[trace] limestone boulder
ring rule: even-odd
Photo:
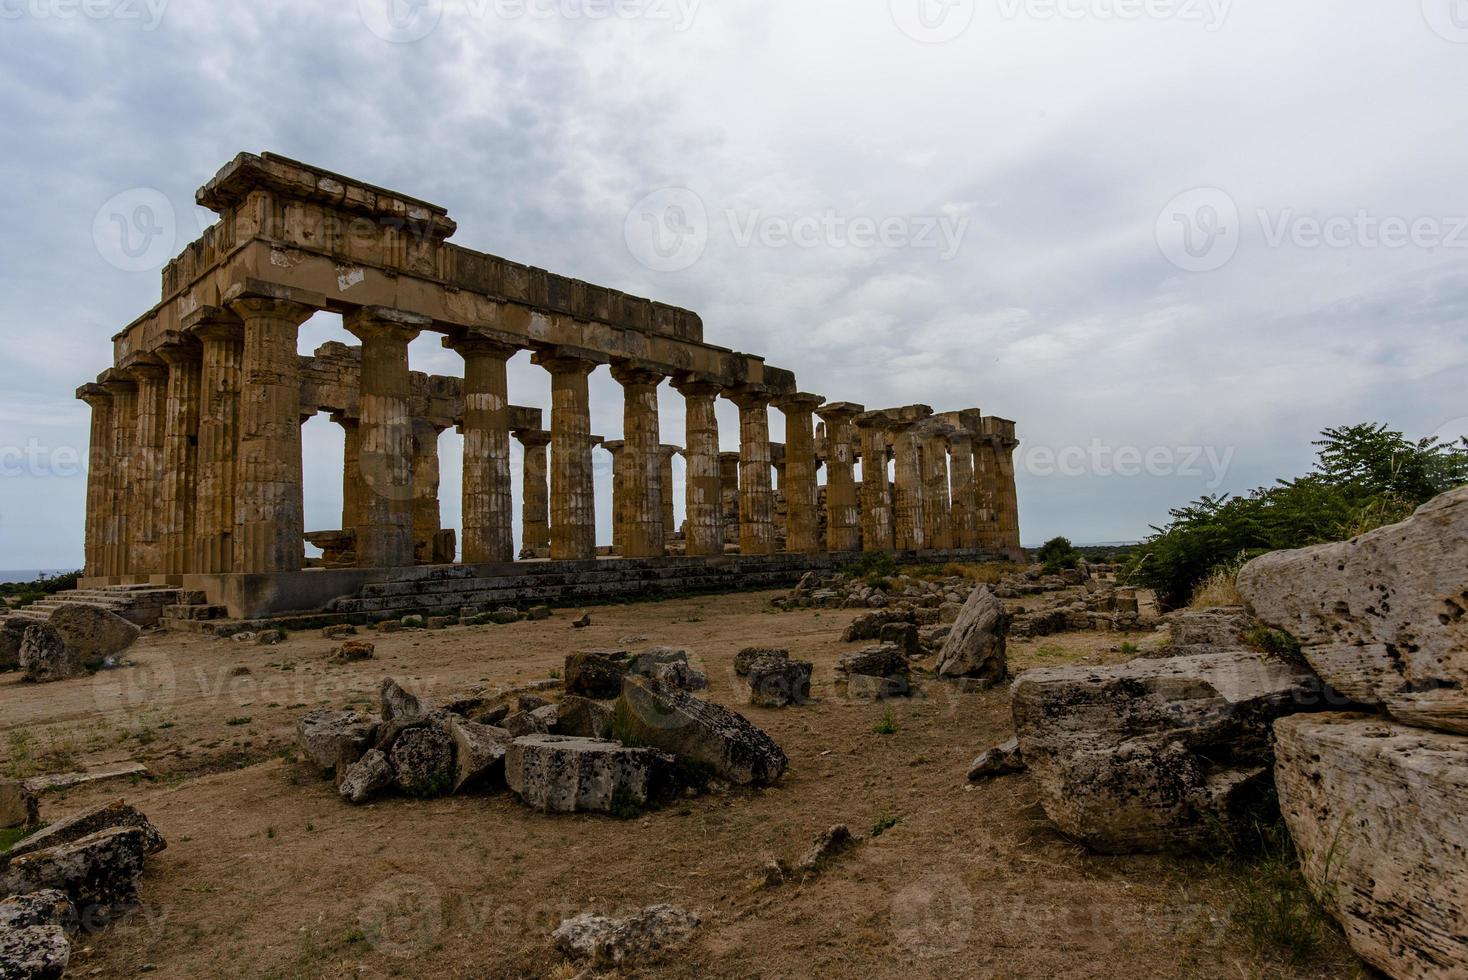
[[[506,782],[525,804],[543,812],[611,812],[623,806],[641,806],[671,790],[674,758],[655,749],[627,747],[616,742],[556,735],[532,735],[513,739],[504,758]]]
[[[998,684],[1007,677],[1006,643],[1008,618],[1000,601],[987,586],[980,586],[973,591],[962,607],[939,653],[935,669],[940,677],[978,680],[987,684]]]
[[[87,675],[85,666],[78,655],[68,648],[58,632],[47,624],[35,624],[27,627],[23,635],[18,657],[20,668],[23,672],[26,680],[37,683],[48,683]]]
[[[396,776],[387,757],[381,750],[374,748],[365,752],[360,759],[344,770],[338,783],[338,791],[342,798],[354,805],[363,805],[396,784]]]
[[[865,648],[855,653],[845,655],[839,658],[835,670],[836,682],[848,696],[855,698],[876,698],[905,697],[911,694],[911,665],[895,645],[882,644]]]
[[[383,722],[390,725],[396,722],[413,722],[422,718],[429,712],[429,706],[422,699],[408,691],[392,678],[385,678],[380,688],[380,711]]]
[[[79,923],[76,908],[66,894],[56,889],[45,889],[36,892],[11,896],[0,902],[0,931],[41,926],[58,926],[69,932],[75,931]]]
[[[650,678],[629,677],[624,680],[622,694],[617,703],[615,727],[618,737],[631,744],[650,746],[674,755],[681,764],[705,767],[720,779],[742,785],[768,785],[780,779],[789,764],[786,756],[770,736],[734,711],[665,686]]]
[[[697,915],[668,905],[654,905],[621,920],[596,913],[587,913],[563,921],[552,935],[556,945],[568,958],[586,962],[594,968],[621,967],[649,961],[686,946],[693,938],[701,922]]]
[[[843,633],[842,638],[843,642],[854,642],[879,639],[881,628],[889,624],[900,622],[914,622],[911,612],[899,609],[884,608],[871,611],[856,617]]]
[[[737,653],[734,660],[734,670],[737,675],[742,677],[747,675],[752,664],[760,660],[790,660],[789,651],[781,648],[763,647],[746,647]]]
[[[1408,724],[1468,735],[1468,560],[1468,486],[1431,500],[1407,520],[1347,541],[1266,555],[1247,564],[1238,575],[1238,586],[1259,620],[1295,635],[1310,666],[1332,687],[1363,705],[1381,706],[1395,718]]]
[[[0,673],[12,671],[20,669],[20,649],[28,621],[11,617],[0,618]]]
[[[457,775],[454,756],[454,741],[447,728],[447,724],[431,720],[403,730],[396,738],[387,754],[399,788],[406,795],[423,798],[430,798],[448,794],[452,789]]]
[[[476,723],[451,716],[447,720],[447,727],[453,743],[454,769],[453,792],[498,782],[503,780],[505,754],[514,736],[505,729]]]
[[[48,620],[67,647],[81,659],[83,663],[95,668],[107,658],[123,652],[137,640],[141,632],[141,628],[103,607],[79,603],[63,603],[55,608]]]
[[[0,875],[0,895],[25,894],[50,889],[62,892],[75,904],[81,920],[89,929],[103,925],[117,913],[135,907],[139,902],[138,885],[147,852],[147,837],[142,829],[134,827],[115,827],[60,845],[13,858]]]
[[[553,734],[596,739],[608,739],[612,737],[613,713],[611,708],[590,699],[575,695],[567,695],[557,704],[557,719]]]
[[[754,706],[776,708],[809,703],[810,699],[811,678],[813,667],[812,662],[772,659],[757,660],[750,665],[745,678],[748,685],[748,703]]]
[[[0,977],[12,980],[59,980],[65,973],[69,962],[71,947],[64,930],[57,926],[34,926],[12,929],[0,928]]]
[[[1107,667],[1068,666],[1027,671],[1015,680],[1012,698],[1014,726],[1022,758],[1034,777],[1046,815],[1068,836],[1100,852],[1205,851],[1228,844],[1234,831],[1252,822],[1257,808],[1268,806],[1273,759],[1270,726],[1277,717],[1327,706],[1318,678],[1305,669],[1245,653],[1134,661]]]
[[[39,809],[36,797],[20,780],[2,779],[0,783],[0,828],[28,827],[39,823]]]
[[[1235,651],[1246,648],[1245,635],[1255,624],[1243,607],[1232,606],[1196,610],[1184,609],[1169,614],[1166,619],[1171,642],[1159,652],[1164,656],[1184,656]]]
[[[1389,976],[1444,980],[1468,976],[1468,749],[1468,737],[1409,727],[1375,716],[1330,713],[1289,717],[1276,722],[1277,750],[1275,773],[1281,809],[1299,852],[1304,876],[1322,906],[1340,923],[1354,952]]]
[[[912,623],[888,623],[880,629],[878,639],[881,644],[896,646],[905,657],[916,657],[921,655],[922,649],[919,639],[919,627]]]
[[[1011,739],[983,752],[971,763],[967,776],[968,782],[979,782],[1001,776],[1022,772],[1026,769],[1018,738]]]
[[[104,830],[119,828],[135,828],[141,832],[144,853],[155,854],[165,850],[167,845],[165,838],[141,811],[121,799],[90,807],[54,823],[27,837],[13,846],[6,856],[12,859],[50,848],[72,843]]]
[[[379,728],[378,720],[356,711],[339,711],[322,709],[308,713],[297,721],[297,742],[304,756],[324,774],[335,772],[340,762],[349,765],[359,759],[373,744]]]
[[[623,651],[583,651],[566,656],[564,671],[565,692],[595,699],[614,699],[620,694],[622,679],[630,669],[630,655]]]

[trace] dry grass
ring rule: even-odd
[[[1237,586],[1238,566],[1222,566],[1213,570],[1198,586],[1194,592],[1190,605],[1192,609],[1205,609],[1244,605],[1244,599]]]

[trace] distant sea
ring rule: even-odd
[[[22,583],[31,582],[44,575],[48,576],[75,571],[75,568],[57,568],[6,570],[0,570],[0,583]]]

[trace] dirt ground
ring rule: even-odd
[[[1230,888],[1200,865],[1155,857],[1092,857],[1053,830],[1024,774],[970,787],[964,775],[976,752],[1010,735],[1006,691],[966,694],[929,679],[914,699],[876,704],[845,699],[831,684],[842,629],[855,614],[831,610],[771,611],[767,592],[595,608],[590,629],[572,630],[573,610],[541,622],[376,635],[377,660],[341,666],[327,662],[333,642],[302,632],[273,647],[151,632],[128,654],[136,665],[42,688],[0,676],[0,769],[19,776],[138,759],[155,777],[45,795],[42,816],[50,821],[91,803],[123,796],[146,812],[169,840],[143,877],[145,907],[120,926],[77,943],[69,975],[188,977],[573,977],[548,937],[560,920],[584,910],[616,912],[665,901],[697,912],[704,922],[689,950],[629,974],[650,977],[1220,977],[1340,975],[1333,971],[1290,973],[1257,952],[1230,920]],[[776,787],[682,799],[632,820],[535,814],[507,793],[424,801],[389,798],[359,809],[348,806],[292,752],[295,719],[310,707],[374,706],[381,678],[392,675],[419,693],[446,695],[478,683],[509,687],[553,675],[569,650],[682,646],[709,673],[712,699],[733,706],[771,734],[790,756],[790,771]],[[813,705],[781,710],[747,708],[736,697],[733,655],[746,645],[779,645],[816,664]],[[819,831],[844,822],[865,839],[816,878],[771,888],[756,887],[757,871],[776,854],[795,859]],[[1012,644],[1011,668],[1126,659],[1117,634],[1071,634]],[[889,711],[895,734],[873,731]]]

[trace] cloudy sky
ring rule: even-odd
[[[973,406],[1019,421],[1021,522],[1027,545],[1061,533],[1083,542],[1137,539],[1171,507],[1208,492],[1237,492],[1308,467],[1313,433],[1328,425],[1383,419],[1415,435],[1468,430],[1468,190],[1463,92],[1468,91],[1468,0],[513,0],[259,0],[0,0],[0,217],[0,319],[7,372],[0,399],[0,569],[80,565],[87,412],[71,393],[110,362],[109,336],[158,299],[158,266],[210,223],[192,193],[238,151],[275,151],[447,206],[464,245],[699,311],[710,342],[757,353],[797,373],[802,389],[874,407],[920,401],[941,409]],[[339,432],[322,418],[306,426],[308,525],[340,526]],[[513,401],[548,406],[547,377],[523,355],[511,364]],[[594,430],[620,435],[619,388],[601,371],[593,383]],[[444,435],[445,525],[457,524],[458,440]],[[459,360],[424,337],[412,349],[414,369],[457,374]],[[302,351],[346,336],[335,317],[319,316],[302,330]],[[137,201],[153,202],[152,239],[121,237]],[[681,399],[663,389],[664,441],[682,442]],[[599,452],[603,541],[608,538],[608,457]],[[732,407],[724,406],[726,448],[735,448]]]

